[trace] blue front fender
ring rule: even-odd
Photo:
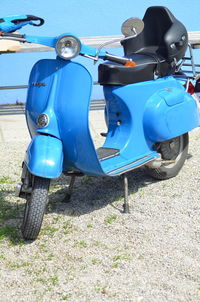
[[[26,154],[25,163],[29,171],[34,175],[46,178],[55,178],[60,176],[62,172],[63,160],[63,149],[62,142],[57,138],[45,135],[36,135],[32,140],[27,150]]]

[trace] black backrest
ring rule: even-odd
[[[165,61],[172,62],[175,58],[178,62],[184,56],[187,48],[188,42],[188,35],[186,29],[182,23],[176,19],[172,13],[166,7],[160,6],[154,6],[147,9],[143,19],[144,23],[144,28],[142,32],[137,36],[121,42],[124,48],[125,55],[130,55],[134,53],[155,53],[160,56],[167,60]]]

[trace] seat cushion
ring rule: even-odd
[[[163,61],[160,63],[158,63],[158,59],[150,55],[142,54],[136,54],[126,57],[129,58],[136,62],[136,67],[128,67],[121,64],[115,63],[108,61],[104,63],[99,65],[99,78],[98,80],[101,85],[125,85],[134,83],[139,82],[153,80],[155,77],[155,72],[158,72],[158,76],[165,76],[168,72],[168,65]]]
[[[148,47],[155,47],[155,52],[158,56],[162,56],[166,61],[170,62],[177,61],[181,60],[184,56],[188,45],[188,36],[187,31],[184,25],[174,17],[174,16],[166,7],[160,6],[154,6],[147,9],[143,19],[144,24],[144,28],[142,32],[134,37],[130,37],[129,39],[125,39],[121,41],[122,47],[123,45],[125,55],[130,55],[136,53],[143,53],[148,52]]]

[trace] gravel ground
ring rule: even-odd
[[[123,181],[122,177],[114,178],[102,178],[88,177],[78,178],[71,203],[65,204],[61,203],[70,179],[64,177],[52,183],[49,195],[49,203],[39,238],[34,242],[26,242],[21,238],[20,228],[24,207],[24,200],[14,197],[15,182],[20,182],[21,163],[29,140],[25,127],[23,116],[0,117],[0,237],[0,302],[46,301],[95,302],[177,302],[200,301],[200,225],[199,188],[200,182],[199,157],[200,133],[198,129],[193,131],[190,135],[190,147],[188,159],[178,177],[165,181],[156,181],[147,176],[142,169],[129,173],[129,185],[131,214],[122,214],[123,194]],[[93,134],[99,144],[98,135],[101,123],[93,112],[94,123],[92,125]]]

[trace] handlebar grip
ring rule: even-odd
[[[126,65],[124,66],[135,67],[136,65],[136,63],[130,59],[126,58],[113,55],[107,53],[104,58],[104,60],[108,60],[121,64]]]
[[[25,22],[33,21],[40,21],[40,23],[36,24],[38,23],[34,23],[32,22],[31,25],[36,26],[40,26],[44,24],[44,19],[41,18],[36,16],[31,15],[27,15],[27,18],[19,19],[12,20],[12,23],[16,24],[14,25],[19,25]]]

